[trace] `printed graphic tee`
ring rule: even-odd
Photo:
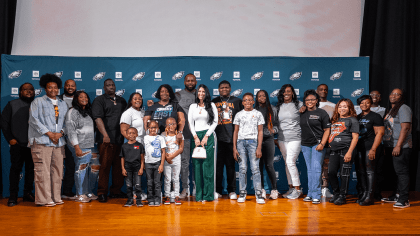
[[[263,116],[261,112],[255,109],[251,110],[253,111],[247,111],[243,110],[236,114],[233,124],[235,125],[239,125],[238,140],[245,139],[257,139],[258,137],[258,125],[262,125],[266,123]]]
[[[337,122],[333,123],[331,126],[331,133],[329,137],[329,142],[332,150],[334,151],[342,149],[350,146],[352,139],[352,133],[359,133],[359,124],[356,118],[354,117],[350,117],[346,118],[339,118]]]
[[[218,113],[218,124],[215,130],[218,140],[228,143],[233,143],[233,135],[234,127],[233,122],[237,113],[243,109],[242,100],[239,98],[231,96],[224,98],[220,96],[213,99],[212,101],[216,106]]]
[[[162,135],[164,137],[166,145],[166,150],[165,148],[166,153],[172,154],[178,150],[179,150],[179,145],[176,138],[176,135],[172,136],[167,136],[165,131]],[[172,158],[173,165],[180,165],[181,163],[181,154],[178,154],[173,160]],[[182,140],[184,140],[184,136],[183,135]],[[170,164],[166,162],[165,160],[165,164]]]
[[[367,115],[363,116],[362,115],[358,115],[359,127],[359,140],[357,145],[359,149],[360,148],[367,150],[371,149],[372,146],[374,142],[376,136],[375,134],[374,127],[379,127],[384,126],[384,123],[382,118],[380,114],[371,111]]]
[[[162,133],[165,131],[166,123],[166,119],[170,117],[176,118],[175,119],[177,123],[178,121],[178,112],[184,112],[179,104],[174,102],[170,102],[163,106],[157,102],[146,110],[145,116],[151,116],[151,120],[154,120],[158,122],[160,133]]]
[[[407,136],[403,143],[402,148],[412,148],[412,136],[411,132],[412,126],[412,112],[409,106],[404,104],[400,108],[396,116],[392,117],[387,114],[384,121],[385,127],[385,133],[383,138],[383,142],[386,147],[396,147],[401,130],[401,123],[410,123],[410,128],[407,134]]]
[[[145,152],[144,146],[140,143],[136,141],[134,144],[124,143],[121,147],[120,157],[123,157],[125,162],[124,164],[125,164],[124,168],[128,171],[133,171],[141,167],[141,154],[144,154]]]
[[[160,135],[152,136],[147,135],[144,137],[145,151],[145,163],[155,163],[161,161],[162,155],[161,148],[166,148],[166,144],[165,139],[161,136]]]
[[[313,111],[306,111],[300,115],[300,124],[302,131],[302,138],[301,145],[306,146],[313,146],[318,145],[322,138],[324,134],[324,129],[331,127],[330,119],[328,113],[322,109],[318,108]]]

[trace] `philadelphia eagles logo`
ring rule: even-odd
[[[243,90],[244,89],[238,89],[234,91],[229,95],[236,97],[238,97],[242,94]]]
[[[141,72],[137,73],[137,74],[133,76],[132,80],[135,81],[142,80],[140,79],[144,78],[145,74],[145,72]]]
[[[280,90],[281,89],[277,89],[273,91],[270,95],[270,97],[275,98],[277,97]]]
[[[101,72],[97,74],[93,77],[93,80],[96,81],[103,79],[105,76],[106,72]]]
[[[172,80],[177,80],[182,78],[184,74],[184,71],[179,71],[181,72],[178,72],[172,76]]]
[[[60,72],[56,72],[53,74],[60,78],[62,77],[63,73],[63,71],[58,71]]]
[[[332,81],[340,79],[343,73],[344,72],[337,72],[333,74],[330,78],[331,81],[332,79]]]
[[[364,88],[358,88],[360,89],[356,89],[356,90],[352,92],[351,97],[355,97],[359,96],[364,92]]]
[[[42,93],[42,89],[41,88],[39,89],[35,89],[35,96],[37,96],[41,94]]]
[[[281,155],[275,155],[274,158],[274,163],[279,162],[281,159]]]
[[[156,98],[157,91],[155,91],[152,95],[153,98]]]
[[[258,72],[254,74],[251,78],[251,80],[255,80],[253,81],[261,79],[261,77],[262,77],[264,72],[262,71],[263,72]]]
[[[222,72],[217,72],[213,74],[210,78],[210,80],[214,81],[215,80],[220,79],[222,76],[223,72],[221,71]]]
[[[297,72],[293,74],[288,78],[293,81],[293,80],[297,80],[298,79],[302,76],[302,72]]]
[[[8,78],[13,79],[17,78],[22,74],[22,70],[18,70],[16,71],[15,71],[9,74],[8,77]]]
[[[125,91],[125,89],[122,89],[117,91],[114,93],[118,96],[122,97],[124,95]]]

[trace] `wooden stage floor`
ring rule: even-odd
[[[338,206],[325,202],[318,205],[303,202],[301,197],[297,200],[290,200],[282,198],[277,200],[267,200],[265,205],[256,204],[254,196],[248,196],[246,202],[241,204],[227,198],[227,194],[217,201],[198,203],[192,200],[184,201],[182,205],[163,205],[159,207],[123,207],[126,199],[111,199],[106,203],[100,203],[96,201],[89,203],[79,203],[71,201],[67,201],[62,205],[50,208],[44,207],[37,207],[32,203],[23,202],[19,197],[19,204],[14,207],[7,207],[7,199],[0,199],[0,235],[120,235],[148,235],[152,234],[167,235],[217,235],[226,234],[230,235],[247,234],[354,234],[420,234],[420,192],[410,192],[411,207],[404,209],[394,209],[391,203],[377,203],[373,206],[363,207],[356,204],[354,198],[349,198],[349,204]]]

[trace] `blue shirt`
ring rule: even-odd
[[[29,146],[33,145],[34,143],[39,144],[43,144],[47,146],[60,147],[66,144],[64,137],[60,137],[58,144],[56,145],[52,142],[46,134],[48,132],[58,133],[62,130],[64,130],[65,125],[64,121],[68,108],[66,103],[62,100],[57,97],[57,104],[59,113],[58,122],[56,123],[55,113],[54,106],[51,99],[46,95],[37,98],[31,103],[29,115],[29,125],[28,136]]]

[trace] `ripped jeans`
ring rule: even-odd
[[[93,190],[95,187],[98,177],[100,163],[99,162],[99,153],[96,147],[89,149],[85,149],[81,148],[82,152],[87,154],[80,157],[76,156],[76,153],[74,147],[67,145],[72,154],[74,158],[75,164],[75,175],[74,173],[76,191],[76,195],[80,195],[93,194]]]

